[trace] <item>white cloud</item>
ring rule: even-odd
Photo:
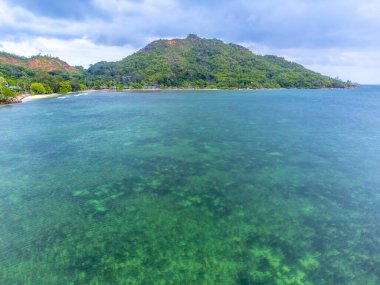
[[[136,1],[114,0],[94,0],[93,2],[95,6],[114,14],[132,13],[145,14],[150,14],[164,11],[168,9],[173,10],[173,8],[178,8],[178,2],[173,0],[150,0]]]
[[[8,41],[0,41],[0,45],[2,46],[2,50],[8,52],[29,57],[38,53],[50,55],[58,57],[72,65],[80,65],[87,67],[91,64],[104,60],[109,61],[114,61],[119,60],[133,53],[135,50],[132,46],[128,45],[120,46],[108,46],[96,44],[87,39],[74,39],[70,40],[54,39],[39,37],[30,39],[18,42]]]
[[[380,2],[377,0],[367,0],[363,3],[360,2],[362,1],[359,1],[355,4],[357,4],[357,11],[364,17],[369,19],[373,19],[378,20],[380,16]]]
[[[2,32],[3,36],[8,38],[21,36],[24,37],[29,37],[35,35],[48,35],[58,37],[74,37],[79,34],[83,34],[88,30],[90,23],[79,22],[75,22],[67,20],[49,18],[35,15],[21,6],[7,4],[4,0],[0,0],[0,32]],[[9,33],[6,31],[12,31]]]
[[[64,14],[70,11],[63,11],[60,19],[37,15],[26,9],[16,0],[0,0],[0,46],[2,50],[28,56],[38,53],[49,54],[60,57],[71,64],[87,66],[100,60],[119,60],[148,43],[151,39],[177,37],[183,37],[190,33],[197,33],[203,37],[219,38],[234,42],[244,41],[254,52],[279,55],[322,73],[364,83],[380,83],[380,75],[377,67],[380,63],[380,39],[377,35],[380,28],[380,0],[364,0],[360,1],[350,0],[284,0],[280,4],[275,0],[261,1],[238,0],[234,1],[221,0],[217,1],[141,0],[92,0],[87,14],[79,19],[65,19]],[[91,13],[96,10],[99,14]]]
[[[87,31],[89,36],[97,41],[107,42],[109,44],[117,44],[121,42],[129,42],[139,46],[146,44],[149,38],[153,38],[168,37],[173,35],[184,36],[192,32],[195,27],[203,29],[209,26],[209,17],[204,17],[204,13],[200,13],[198,9],[192,5],[183,5],[180,1],[172,0],[144,0],[140,1],[110,0],[94,0],[93,5],[97,8],[110,15],[109,19],[92,23],[91,30]]]
[[[343,48],[286,48],[284,49],[271,47],[252,42],[243,42],[242,45],[247,47],[255,53],[262,55],[271,54],[283,57],[288,60],[301,64],[307,68],[335,78],[338,77],[344,80],[348,80],[364,84],[380,84],[380,70],[378,67],[380,63],[380,50],[374,48],[356,49],[351,47]]]

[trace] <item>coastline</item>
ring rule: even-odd
[[[54,93],[52,94],[36,95],[31,96],[31,95],[26,96],[20,101],[24,102],[33,101],[35,100],[44,99],[57,97],[60,95],[56,93]]]
[[[233,88],[229,89],[217,88],[149,88],[129,89],[125,89],[118,91],[112,88],[105,89],[101,89],[97,90],[93,89],[86,90],[74,92],[70,92],[66,94],[61,94],[57,93],[38,95],[31,95],[27,93],[21,94],[14,98],[10,98],[8,102],[0,102],[0,106],[5,106],[13,104],[31,101],[42,99],[55,98],[61,95],[68,95],[84,93],[90,93],[113,92],[127,93],[130,92],[148,92],[171,91],[225,91],[229,90],[238,91],[251,91],[274,90],[283,90],[287,89],[292,90],[303,89],[301,88],[259,88],[255,89],[245,88]],[[338,88],[317,88],[314,90],[333,89],[354,89],[362,87],[360,86],[352,86],[354,87]]]
[[[6,101],[0,102],[0,106],[4,106],[12,104],[21,103],[25,98],[29,96],[29,94],[25,93],[21,94],[20,94],[15,97],[11,98],[8,98]]]
[[[80,92],[140,92],[145,91],[143,92],[154,91],[251,91],[274,90],[304,90],[302,89],[309,90],[327,90],[354,89],[362,87],[360,86],[352,86],[354,87],[334,88],[325,87],[317,88],[262,88],[147,88],[129,89],[125,89],[118,91],[113,88],[106,88],[97,90],[93,89],[82,91]],[[79,92],[72,92],[75,93],[81,93]]]

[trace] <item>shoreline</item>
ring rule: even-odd
[[[70,92],[66,94],[61,94],[57,93],[38,95],[32,95],[25,93],[18,95],[14,98],[10,98],[10,100],[6,102],[0,102],[0,106],[5,106],[13,104],[27,102],[42,99],[55,98],[61,96],[76,94],[87,93],[115,92],[123,93],[134,92],[148,92],[171,91],[254,91],[277,90],[304,90],[301,88],[260,88],[256,89],[244,88],[233,88],[229,89],[213,88],[149,88],[129,89],[125,89],[118,91],[112,88],[107,89],[102,89],[98,90],[92,89],[74,92]],[[337,88],[327,88],[305,89],[306,90],[324,90],[347,89],[352,89],[361,88],[361,86],[353,86],[355,87]]]
[[[79,92],[74,92],[72,93],[91,92],[138,92],[145,91],[143,92],[152,91],[156,92],[159,91],[254,91],[277,90],[331,90],[354,89],[362,87],[360,86],[354,86],[356,87],[333,88],[329,88],[325,87],[321,88],[254,88],[256,89],[248,88],[193,88],[147,88],[129,89],[125,89],[118,91],[114,88],[100,89],[98,90],[92,89]]]
[[[59,96],[59,94],[55,93],[51,93],[53,94],[36,95],[29,95],[24,97],[21,101],[24,102],[32,101],[41,99],[54,98]]]
[[[4,106],[12,104],[21,103],[22,103],[23,100],[29,96],[29,94],[25,93],[21,94],[20,94],[15,97],[9,98],[5,101],[4,102],[0,102],[0,106]]]

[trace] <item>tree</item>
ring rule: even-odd
[[[70,83],[67,81],[63,81],[59,83],[59,91],[57,92],[64,94],[65,94],[72,91],[72,87]]]
[[[7,81],[4,77],[0,77],[0,102],[2,101],[6,101],[8,98],[15,97],[15,91],[7,87]]]
[[[26,75],[22,75],[18,80],[18,85],[23,89],[26,94],[28,90],[28,87],[30,87],[31,83],[31,78]]]
[[[35,94],[45,94],[46,92],[46,90],[43,84],[41,83],[40,83],[35,82],[31,84],[30,87],[31,92],[33,92]]]
[[[94,89],[99,90],[101,85],[101,82],[97,81],[94,83]]]
[[[0,93],[2,89],[3,88],[7,86],[7,81],[4,77],[0,77]]]
[[[46,94],[50,94],[54,92],[53,91],[49,84],[47,83],[42,84],[44,85],[46,92]]]
[[[12,98],[16,96],[16,92],[13,90],[9,88],[5,87],[2,89],[2,93],[3,97],[8,98]]]
[[[79,90],[82,91],[87,89],[86,85],[85,85],[81,83],[79,85]]]

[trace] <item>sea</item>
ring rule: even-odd
[[[355,89],[288,90],[234,90],[85,93],[31,101],[0,108],[0,285],[86,284],[195,284],[267,284],[380,285],[380,86],[363,86]]]

